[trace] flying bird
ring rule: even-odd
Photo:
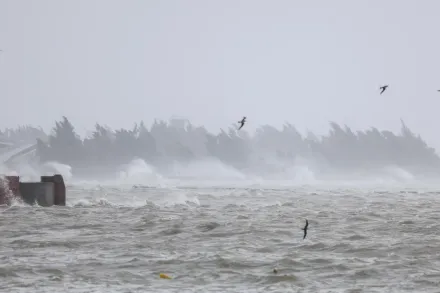
[[[308,224],[308,221],[306,218],[306,224],[304,228],[301,229],[304,231],[303,241],[306,237],[307,235]]]
[[[239,128],[237,129],[239,130],[243,127],[246,121],[246,117],[244,116],[242,120],[237,122],[241,124]]]
[[[388,85],[385,85],[379,88],[383,91],[380,92],[381,95],[388,87]]]

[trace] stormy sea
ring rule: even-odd
[[[36,168],[34,163],[16,163],[15,167],[2,168],[2,173],[19,175],[22,181],[35,181],[43,173],[62,174],[67,186],[67,206],[44,207],[25,204],[19,199],[0,207],[0,292],[291,292],[439,292],[440,282],[440,185],[433,172],[416,172],[435,168],[436,156],[429,157],[421,167],[413,162],[430,156],[409,147],[406,152],[413,152],[412,157],[400,150],[400,157],[394,157],[376,144],[375,151],[367,149],[344,161],[347,167],[355,158],[362,166],[389,158],[395,163],[376,164],[375,171],[363,172],[341,172],[333,176],[329,165],[341,162],[340,157],[350,155],[350,148],[343,149],[338,160],[327,160],[328,165],[296,161],[288,167],[278,164],[278,170],[261,167],[246,168],[250,163],[239,166],[225,163],[228,157],[217,154],[222,160],[189,160],[185,163],[155,165],[139,158],[131,160],[110,172],[112,176],[91,176],[97,169],[88,169],[79,163],[74,167],[55,157]],[[321,152],[329,158],[337,156],[336,152]],[[306,219],[309,223],[306,239],[303,230]],[[421,144],[428,154],[433,154],[426,145]],[[57,154],[53,146],[50,154]],[[11,160],[3,160],[11,166]],[[101,171],[107,168],[101,164]],[[413,161],[403,160],[411,157]]]
[[[155,178],[151,184],[79,182],[68,185],[67,207],[47,207],[29,206],[17,201],[0,209],[1,234],[0,243],[0,287],[2,292],[420,292],[438,292],[440,277],[440,205],[438,199],[440,186],[395,181],[383,182],[330,183],[320,182],[304,184],[277,181],[255,182],[230,179],[216,182]],[[305,218],[309,221],[308,236],[303,241]],[[136,180],[146,173],[132,174]],[[160,273],[168,275],[171,279],[159,278]]]

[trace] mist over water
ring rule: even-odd
[[[46,175],[61,174],[67,184],[71,184],[124,185],[158,186],[190,185],[209,186],[213,185],[224,186],[232,185],[241,187],[252,186],[270,187],[283,186],[319,186],[323,185],[334,186],[365,186],[386,185],[414,186],[433,183],[431,179],[417,178],[409,172],[401,168],[393,166],[386,167],[377,170],[376,174],[338,174],[322,177],[316,176],[313,170],[306,165],[293,165],[275,173],[262,175],[247,174],[223,163],[215,159],[206,159],[183,164],[176,162],[166,172],[162,173],[153,166],[141,159],[135,159],[127,164],[122,165],[112,174],[106,170],[107,177],[100,176],[88,179],[83,177],[75,178],[72,174],[72,168],[68,165],[56,162],[48,162],[37,167],[24,164],[13,170],[3,167],[0,172],[5,175],[20,175],[22,181],[39,181],[40,176]]]
[[[417,135],[360,134],[354,140],[348,131],[313,140],[299,139],[288,142],[292,128],[277,133],[279,141],[270,137],[271,128],[264,139],[232,131],[228,134],[209,135],[203,131],[184,130],[159,124],[162,130],[152,128],[142,135],[121,131],[82,140],[68,132],[63,134],[61,127],[45,141],[39,140],[34,152],[4,160],[0,172],[5,175],[19,175],[22,181],[38,181],[41,175],[62,174],[67,185],[67,203],[65,207],[43,207],[26,205],[19,199],[12,199],[9,205],[0,206],[0,251],[2,263],[0,267],[0,288],[6,292],[50,292],[66,290],[70,292],[355,292],[437,292],[440,260],[435,248],[440,246],[438,234],[440,184],[434,179],[438,171],[437,156]],[[308,219],[310,224],[307,238],[302,240],[303,219]],[[161,272],[172,276],[171,280],[158,279]],[[341,142],[347,134],[350,139]]]
[[[331,122],[329,134],[320,137],[310,132],[305,136],[288,123],[281,130],[270,126],[263,126],[254,133],[248,133],[245,128],[239,131],[230,126],[227,132],[222,130],[217,134],[209,133],[202,127],[192,125],[189,121],[181,119],[155,122],[149,129],[143,123],[137,124],[130,130],[123,129],[115,130],[96,124],[95,130],[89,137],[81,138],[76,134],[74,127],[65,116],[61,121],[57,122],[51,134],[47,135],[30,127],[19,130],[21,141],[30,142],[32,137],[38,141],[33,152],[14,155],[13,147],[4,152],[0,171],[4,174],[20,174],[23,180],[38,180],[39,176],[57,173],[62,174],[67,182],[98,182],[108,184],[141,184],[159,187],[164,184],[203,183],[251,185],[266,184],[298,185],[343,184],[416,184],[424,182],[435,182],[440,173],[440,159],[435,150],[427,145],[419,135],[413,133],[402,121],[401,133],[395,134],[386,130],[372,129],[354,132],[348,127],[343,128]],[[6,137],[12,139],[18,137],[13,130],[8,130]]]
[[[26,204],[8,190],[6,182],[0,179],[0,190],[7,199],[0,204],[0,292],[12,293],[37,292],[108,293],[167,292],[241,292],[439,293],[440,284],[440,179],[439,132],[440,83],[439,1],[364,1],[128,1],[106,0],[82,1],[5,1],[0,1],[0,175],[19,175],[21,181],[39,181],[42,175],[62,174],[67,186],[67,206],[42,207]],[[305,240],[302,232],[306,218],[310,225]],[[247,123],[239,130],[237,122],[247,115]],[[160,272],[172,277],[168,280],[159,278]]]
[[[73,182],[68,185],[67,207],[44,208],[26,205],[17,200],[8,207],[0,207],[0,248],[2,263],[0,267],[1,289],[10,292],[49,292],[67,290],[71,292],[182,292],[317,292],[321,291],[352,292],[360,289],[369,292],[437,292],[440,260],[436,249],[440,245],[438,231],[438,198],[440,188],[421,186],[409,188],[387,184],[347,186],[314,185],[284,186],[282,182],[242,182],[232,180],[220,182],[164,180],[154,186],[139,178],[150,178],[149,168],[138,168],[142,164],[136,162],[127,168],[132,177],[122,176],[119,182]],[[305,217],[310,221],[308,237],[303,241],[301,228]],[[159,280],[159,273],[167,273],[173,280]]]

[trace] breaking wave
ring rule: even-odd
[[[194,127],[187,121],[155,122],[149,130],[142,123],[131,130],[112,130],[97,124],[93,136],[82,140],[74,133],[74,128],[66,118],[56,124],[56,133],[64,133],[59,135],[48,135],[53,146],[38,138],[34,157],[14,155],[14,160],[3,160],[8,163],[0,164],[0,175],[20,175],[22,181],[38,180],[41,175],[61,174],[68,184],[82,184],[87,186],[110,185],[169,187],[184,185],[275,186],[327,185],[391,184],[400,185],[435,180],[440,174],[440,157],[420,137],[412,133],[402,121],[401,134],[394,134],[389,131],[380,131],[374,128],[363,132],[359,131],[355,133],[347,127],[343,128],[332,122],[329,135],[318,137],[310,133],[305,136],[301,134],[290,124],[284,125],[282,131],[270,126],[263,126],[252,135],[243,130],[237,131],[231,128],[216,135],[208,132],[202,127]],[[65,137],[74,139],[68,142]]]

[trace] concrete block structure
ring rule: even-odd
[[[26,203],[31,205],[36,204],[46,207],[55,205],[66,206],[66,189],[62,175],[56,175],[52,176],[42,176],[40,182],[20,182],[19,176],[5,176],[0,185],[0,204],[10,204],[12,198],[21,198]]]

